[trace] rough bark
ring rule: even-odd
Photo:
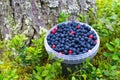
[[[40,27],[48,27],[52,26],[57,23],[57,21],[59,17],[59,13],[62,12],[68,13],[71,14],[70,19],[69,17],[70,21],[72,19],[76,20],[76,19],[80,13],[85,15],[90,9],[91,8],[93,8],[93,14],[95,14],[95,0],[0,0],[0,34],[0,38],[3,39],[8,39],[17,34],[24,34],[30,38],[30,39],[34,38],[38,38],[39,37]],[[86,20],[87,22],[87,19]]]

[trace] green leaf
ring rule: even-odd
[[[54,54],[50,53],[48,59],[48,60],[52,60],[55,56]]]
[[[43,77],[48,75],[48,70],[45,70],[43,71],[41,76],[43,76]]]
[[[115,66],[111,66],[111,70],[114,70],[118,67],[114,65]]]
[[[105,76],[109,76],[109,74],[110,74],[108,70],[104,70],[104,74]]]
[[[49,75],[45,77],[45,80],[54,80],[54,77],[50,75]],[[43,80],[43,79],[42,78],[42,80]]]
[[[115,60],[119,60],[119,59],[118,55],[114,54],[113,56],[112,54],[112,59]]]
[[[120,41],[117,37],[117,39],[115,39],[115,44],[118,48],[120,44]]]
[[[67,69],[71,74],[72,72],[72,71],[68,66]]]
[[[84,79],[85,80],[86,80],[87,77],[84,73],[82,76]]]
[[[35,78],[38,80],[43,80],[41,76],[39,75],[35,75]]]
[[[116,70],[112,70],[111,73],[112,76],[116,76],[117,74]]]
[[[77,79],[73,76],[72,75],[72,80],[76,80]]]
[[[108,43],[106,43],[107,48],[111,51],[115,51],[114,50],[113,46]]]
[[[66,13],[62,12],[59,14],[58,22],[63,22],[67,20],[70,15]]]
[[[118,51],[117,55],[120,56],[120,51]]]
[[[106,57],[110,57],[112,55],[110,53],[106,52],[105,52],[102,54]]]

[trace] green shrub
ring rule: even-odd
[[[57,70],[61,70],[60,62],[59,60],[52,63],[53,64],[48,63],[50,62],[48,59],[48,55],[44,47],[44,41],[45,33],[42,33],[41,36],[41,38],[36,40],[37,39],[33,39],[32,41],[32,45],[30,46],[26,46],[25,43],[27,39],[24,35],[16,35],[15,37],[8,41],[2,42],[1,43],[0,49],[4,50],[3,51],[3,54],[1,55],[2,57],[0,60],[0,74],[1,72],[0,76],[2,80],[2,78],[5,80],[12,80],[10,79],[17,80],[19,79],[26,80],[32,79],[33,74],[34,76],[34,78],[37,79],[36,77],[39,76],[40,71],[38,71],[38,67],[39,68],[43,71],[47,69],[47,70],[49,73],[50,74],[46,75],[42,73],[42,74],[46,76],[43,76],[50,79],[52,79],[56,78],[56,75],[60,74],[60,71]],[[37,73],[36,71],[37,69]],[[6,44],[8,45],[5,45]],[[5,48],[7,49],[4,49]],[[42,79],[42,76],[41,77]]]
[[[62,69],[61,71],[61,60],[58,60],[52,63],[53,64],[48,63],[43,66],[39,67],[40,66],[36,66],[36,70],[33,71],[33,80],[56,80],[56,76],[57,78],[61,73]]]

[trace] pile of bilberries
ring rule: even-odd
[[[94,31],[93,30],[92,31],[90,27],[84,24],[81,24],[77,22],[72,21],[67,23],[62,23],[56,26],[50,33],[47,37],[47,41],[50,47],[54,50],[61,54],[70,55],[76,55],[83,54],[91,50],[97,43],[97,37]]]

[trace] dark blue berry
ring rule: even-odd
[[[87,43],[86,46],[88,48],[90,48],[91,47],[89,43]]]
[[[88,49],[89,48],[84,48],[84,52],[85,50],[87,53]]]
[[[93,38],[95,41],[97,38],[96,34]]]
[[[68,50],[69,48],[69,46],[67,45],[65,45],[65,49]]]

